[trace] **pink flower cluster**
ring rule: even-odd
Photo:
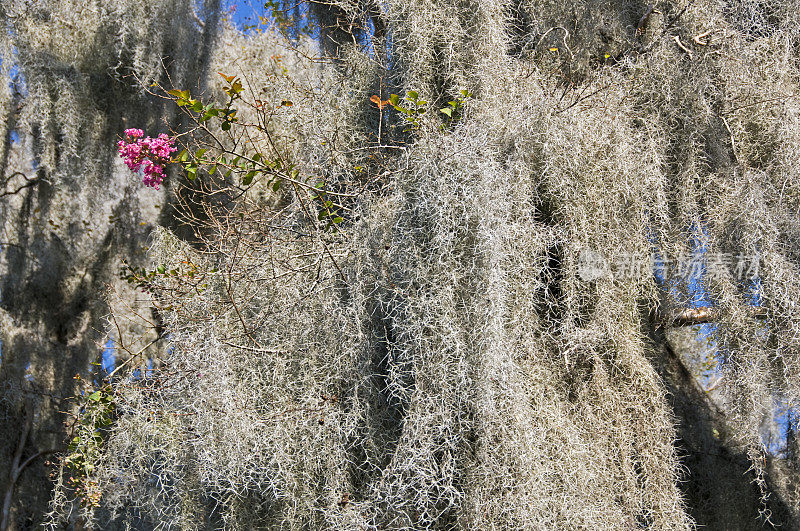
[[[165,176],[164,166],[169,162],[171,154],[177,150],[174,144],[175,140],[162,133],[157,138],[145,137],[142,129],[125,129],[126,139],[118,142],[119,153],[126,165],[134,172],[143,171],[145,185],[154,187],[157,191]]]

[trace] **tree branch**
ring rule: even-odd
[[[38,178],[31,179],[21,172],[15,172],[6,179],[5,183],[6,185],[16,176],[21,176],[25,181],[25,183],[21,185],[14,190],[5,190],[0,193],[0,198],[16,194],[26,188],[31,187],[40,183],[42,181]]]
[[[5,492],[0,521],[0,531],[8,531],[10,524],[10,513],[14,490],[16,483],[24,470],[36,459],[41,456],[58,452],[58,449],[39,450],[22,462],[22,455],[32,428],[34,413],[34,408],[32,400],[28,399],[25,404],[26,416],[15,453],[11,464],[9,476],[9,482]]]
[[[9,517],[14,487],[21,471],[20,462],[23,450],[32,426],[33,418],[33,404],[31,400],[26,400],[25,404],[26,418],[20,436],[19,442],[11,464],[9,476],[9,483],[5,493],[2,511],[2,517],[0,520],[0,531],[7,531],[9,524]]]
[[[711,323],[720,319],[722,315],[718,308],[710,307],[699,307],[697,308],[689,308],[676,313],[672,315],[669,321],[673,327],[690,326],[698,324]],[[753,306],[749,308],[749,313],[756,318],[766,318],[767,314],[765,308]]]

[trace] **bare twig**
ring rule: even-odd
[[[692,50],[690,50],[684,46],[680,40],[679,36],[675,35],[673,39],[679,48],[685,52],[688,56],[690,60],[693,60],[693,55],[691,51]]]

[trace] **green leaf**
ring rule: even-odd
[[[99,391],[95,391],[95,392],[88,396],[88,399],[95,402],[99,401],[101,396],[101,392]]]
[[[334,224],[338,224],[342,222],[343,220],[343,218],[338,216],[336,217],[334,217],[332,221],[333,221]]]
[[[227,121],[226,121],[221,124],[221,128],[223,131],[227,131],[230,130],[231,126],[231,123]]]
[[[159,265],[157,268],[157,272],[161,274],[164,274],[166,270],[166,267],[163,265]]]
[[[242,185],[247,186],[251,184],[257,172],[253,171],[249,171],[242,179]]]
[[[276,179],[272,186],[272,188],[273,192],[277,192],[280,188],[281,183],[280,180]]]
[[[195,157],[198,160],[202,160],[203,156],[203,155],[209,150],[205,148],[201,148],[196,152]]]
[[[204,110],[203,103],[199,100],[192,100],[190,101],[191,105],[191,108],[193,111],[200,112]]]
[[[190,105],[193,101],[188,90],[174,90],[168,92],[176,97],[176,102],[178,106],[183,106]]]
[[[451,108],[443,108],[439,111],[446,115],[450,118],[452,119],[453,109]]]
[[[397,105],[399,102],[400,97],[396,94],[391,94],[389,98],[389,101],[392,106],[397,106]]]
[[[418,92],[413,90],[409,91],[408,90],[407,96],[409,100],[414,101],[418,100],[419,96]]]

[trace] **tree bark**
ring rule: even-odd
[[[772,489],[767,500],[763,501],[761,492],[754,482],[755,478],[743,442],[736,439],[725,414],[700,387],[692,373],[687,369],[668,341],[665,331],[655,320],[650,320],[648,333],[653,345],[652,363],[667,390],[669,402],[676,419],[676,444],[685,473],[680,485],[689,511],[699,527],[704,529],[729,531],[770,528],[763,518],[766,510],[770,517],[770,524],[788,529],[792,528],[794,521],[789,506],[778,491]],[[709,312],[687,313],[684,325],[696,324],[709,317]],[[766,477],[768,487],[773,483]]]

